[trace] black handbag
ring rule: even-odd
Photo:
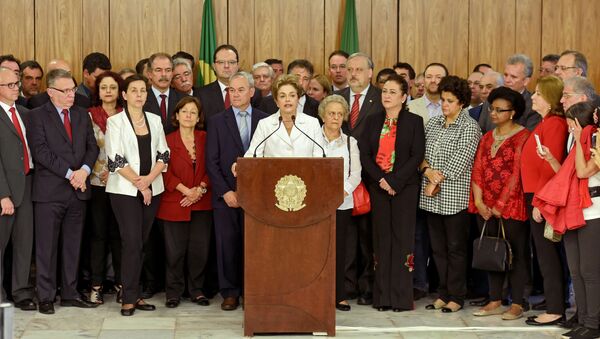
[[[476,269],[495,272],[504,272],[509,271],[512,267],[512,260],[513,258],[512,249],[509,243],[506,239],[502,217],[499,220],[499,227],[497,236],[493,237],[485,235],[487,221],[484,222],[480,238],[474,240],[473,245],[473,254],[472,267]],[[502,237],[500,237],[500,232],[502,233]]]

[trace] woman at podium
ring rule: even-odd
[[[327,157],[342,157],[344,162],[344,201],[338,208],[336,212],[336,308],[341,311],[348,311],[352,308],[348,303],[344,283],[345,278],[346,240],[347,230],[353,222],[352,218],[353,202],[353,192],[361,181],[361,170],[360,155],[356,139],[342,132],[342,123],[348,120],[349,110],[347,101],[341,95],[332,95],[324,98],[320,104],[318,112],[320,117],[324,123],[322,130],[321,143],[325,149]]]
[[[298,77],[294,75],[282,75],[273,86],[272,93],[279,110],[270,116],[259,121],[247,151],[244,157],[324,157],[324,150],[318,143],[321,133],[321,128],[317,119],[301,112],[299,108],[300,98],[304,93],[298,82]]]
[[[391,310],[399,312],[413,309],[413,256],[417,205],[420,179],[417,169],[423,160],[425,152],[425,138],[422,118],[409,112],[406,105],[408,84],[401,76],[392,73],[384,83],[382,91],[382,105],[386,111],[368,116],[362,137],[360,158],[366,174],[367,184],[371,198],[375,263],[375,281],[373,291],[373,307],[381,311]]]

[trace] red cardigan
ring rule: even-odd
[[[171,155],[167,171],[162,175],[165,182],[165,190],[162,195],[157,217],[164,220],[171,221],[187,221],[191,220],[191,212],[201,210],[211,210],[211,189],[209,180],[205,165],[205,155],[206,131],[194,130],[196,158],[196,167],[194,172],[191,158],[181,138],[179,129],[166,136],[167,143],[169,147]],[[208,191],[199,201],[188,207],[182,207],[179,202],[184,198],[183,194],[175,188],[180,182],[188,188],[199,186],[201,182],[206,182]]]
[[[523,193],[536,193],[554,176],[555,172],[546,160],[539,157],[536,152],[536,143],[534,135],[539,135],[540,141],[544,146],[548,147],[553,156],[561,163],[562,163],[566,156],[566,143],[568,135],[568,130],[566,121],[564,117],[553,115],[544,117],[530,135],[528,139],[524,144],[521,156],[521,177],[523,185]]]

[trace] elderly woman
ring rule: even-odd
[[[327,96],[332,94],[332,86],[328,78],[321,74],[317,74],[311,78],[308,89],[306,94],[310,97],[320,102]]]
[[[185,97],[175,106],[172,124],[179,129],[169,134],[166,138],[171,154],[168,170],[164,173],[165,191],[162,195],[157,217],[164,220],[164,235],[166,260],[166,307],[171,308],[178,307],[186,285],[192,302],[208,307],[209,301],[202,293],[209,251],[212,223],[211,198],[208,175],[205,166],[205,156],[206,132],[200,130],[204,128],[204,115],[199,101],[193,97]]]
[[[135,310],[153,311],[156,307],[147,303],[141,298],[140,283],[143,255],[143,245],[148,239],[159,204],[159,198],[164,189],[162,173],[166,169],[170,156],[160,117],[152,113],[144,112],[143,107],[147,97],[146,79],[140,75],[133,75],[125,80],[122,95],[126,103],[124,112],[114,115],[108,119],[105,148],[108,160],[109,173],[106,188],[120,229],[122,261],[121,272],[123,288],[123,298],[121,312],[122,316],[132,316]]]
[[[346,243],[347,230],[353,222],[352,218],[353,200],[353,193],[361,180],[361,162],[357,142],[354,138],[343,133],[341,127],[343,122],[348,120],[349,109],[347,103],[343,97],[338,95],[333,95],[325,98],[319,105],[319,115],[323,121],[321,141],[328,157],[342,157],[344,161],[344,201],[338,208],[336,212],[336,309],[348,312],[351,308],[347,301],[346,292],[344,286],[345,275]]]
[[[425,151],[425,139],[422,118],[409,112],[407,108],[408,84],[401,76],[394,73],[389,75],[383,86],[382,93],[382,104],[385,111],[367,117],[365,130],[361,142],[361,161],[366,172],[369,191],[371,196],[375,262],[375,278],[373,294],[373,307],[382,312],[391,309],[395,312],[413,310],[413,257],[416,216],[420,178],[417,169],[423,160]]]
[[[296,75],[284,75],[279,77],[273,86],[273,96],[279,110],[270,116],[259,121],[247,151],[244,157],[251,157],[255,156],[262,157],[318,157],[323,156],[323,148],[316,143],[321,137],[322,132],[318,119],[302,113],[297,113],[299,98],[303,92]]]
[[[89,209],[91,225],[90,260],[92,283],[89,301],[98,304],[103,304],[102,284],[106,277],[106,265],[109,248],[112,256],[112,262],[115,274],[115,288],[117,292],[117,303],[121,298],[121,281],[120,277],[121,261],[121,244],[118,225],[111,207],[109,198],[105,190],[108,173],[107,158],[105,150],[105,136],[108,118],[122,111],[122,100],[120,95],[123,82],[120,76],[113,72],[107,71],[97,77],[95,83],[96,90],[93,97],[93,106],[89,110],[95,137],[99,148],[99,154],[90,177],[92,196]]]
[[[561,102],[563,87],[562,81],[554,76],[548,76],[539,80],[535,92],[532,96],[532,109],[543,118],[530,135],[523,148],[521,160],[521,176],[527,207],[527,213],[530,221],[531,233],[536,250],[543,280],[547,308],[547,312],[529,319],[525,322],[530,325],[556,325],[563,317],[565,309],[563,266],[560,256],[560,244],[552,242],[544,237],[545,223],[538,209],[532,206],[533,197],[554,175],[558,171],[566,153],[565,150],[568,133]],[[542,145],[543,153],[538,154],[535,136],[537,135]]]
[[[439,85],[443,114],[430,119],[425,127],[426,142],[425,159],[419,167],[423,177],[420,201],[420,207],[427,212],[427,219],[433,256],[439,276],[438,298],[433,304],[427,305],[427,309],[440,309],[444,312],[455,312],[462,309],[467,290],[466,286],[467,252],[469,233],[469,219],[467,208],[469,203],[472,165],[481,134],[481,130],[476,121],[470,117],[466,108],[470,101],[470,91],[467,81],[455,76],[447,76],[442,79]]]
[[[528,130],[515,122],[522,116],[525,109],[525,102],[521,94],[506,87],[500,87],[493,90],[487,98],[490,118],[496,127],[484,135],[480,141],[473,166],[472,183],[473,200],[469,207],[469,211],[478,214],[477,220],[481,232],[485,223],[487,234],[498,234],[499,223],[502,222],[507,239],[511,246],[513,254],[513,267],[509,272],[488,272],[490,287],[490,302],[485,306],[474,313],[475,316],[485,316],[502,314],[502,320],[512,320],[521,318],[523,314],[522,302],[524,295],[525,284],[528,279],[529,241],[529,229],[520,175],[521,155],[523,146],[530,134]],[[501,305],[503,284],[507,275],[510,283],[513,303],[505,313]]]

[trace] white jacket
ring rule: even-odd
[[[138,194],[138,189],[129,181],[117,172],[128,165],[134,172],[139,174],[140,166],[140,158],[137,139],[135,132],[128,118],[127,114],[124,111],[108,118],[105,139],[105,148],[108,159],[109,174],[106,186],[106,192],[134,196]],[[158,115],[149,112],[145,112],[151,138],[152,169],[157,161],[161,161],[166,164],[169,160],[170,154],[166,141],[161,119]],[[158,175],[152,183],[151,188],[154,197],[164,191],[163,175]]]
[[[258,157],[323,157],[323,151],[317,145],[298,130],[300,129],[318,143],[321,139],[321,128],[318,120],[315,118],[303,113],[297,113],[295,121],[296,126],[292,128],[291,134],[288,134],[283,123],[278,128],[280,113],[278,110],[277,112],[259,121],[247,151],[244,157],[253,157],[255,150]],[[274,132],[277,128],[276,132],[257,148],[257,146],[270,134]]]

